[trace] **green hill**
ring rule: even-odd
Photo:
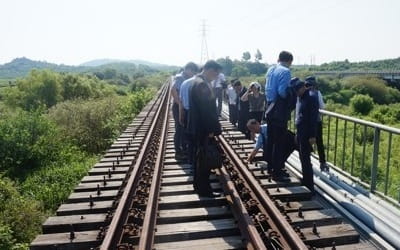
[[[338,61],[327,63],[322,64],[319,66],[309,66],[309,69],[314,71],[381,71],[379,70],[385,71],[389,71],[391,70],[396,71],[400,71],[400,57],[398,58],[372,61],[358,62],[349,62],[347,59],[343,61]]]
[[[0,65],[0,79],[12,79],[26,76],[33,69],[49,69],[58,72],[90,73],[94,73],[108,69],[116,70],[119,73],[131,75],[136,72],[149,73],[153,73],[159,71],[174,71],[180,68],[175,66],[171,66],[143,61],[137,60],[131,62],[127,61],[104,59],[96,61],[97,60],[85,63],[79,66],[72,66],[61,64],[57,64],[40,61],[36,61],[23,57],[21,58],[17,58],[6,64]]]

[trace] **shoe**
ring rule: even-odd
[[[287,177],[283,175],[273,175],[272,179],[277,182],[290,182],[290,178]]]
[[[324,171],[329,172],[329,167],[326,163],[322,163],[321,162],[320,167],[321,172]]]
[[[285,172],[287,171],[282,171],[281,175],[284,177],[288,177],[289,178],[290,177],[289,173]]]
[[[291,176],[285,171],[287,170],[279,170],[276,172],[274,172],[274,175],[278,176],[289,177]]]
[[[175,155],[175,159],[178,160],[187,160],[187,156],[182,152],[176,152]]]
[[[202,197],[206,197],[211,198],[220,197],[222,194],[218,192],[207,192],[205,193],[199,193],[199,196]]]

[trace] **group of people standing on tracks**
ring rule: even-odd
[[[221,126],[218,119],[221,115],[224,92],[227,99],[229,110],[229,121],[245,134],[248,139],[253,139],[255,134],[258,134],[253,152],[248,157],[248,163],[253,161],[259,149],[263,149],[263,158],[268,164],[268,172],[275,181],[288,181],[289,174],[284,169],[286,160],[296,148],[299,152],[303,176],[302,184],[314,192],[313,173],[311,161],[311,154],[314,144],[317,144],[321,171],[328,171],[328,167],[325,161],[324,149],[322,139],[322,123],[318,108],[324,108],[322,96],[318,90],[315,77],[309,76],[304,81],[298,78],[292,78],[290,69],[293,59],[291,52],[283,51],[279,54],[278,64],[271,66],[266,73],[265,95],[259,82],[252,82],[247,89],[238,78],[232,79],[228,85],[222,70],[222,66],[213,60],[207,61],[201,69],[193,62],[186,64],[182,72],[175,76],[171,90],[173,101],[172,111],[175,122],[175,134],[174,141],[177,160],[184,160],[193,165],[194,177],[194,188],[200,196],[214,197],[220,195],[212,191],[209,179],[211,170],[205,161],[208,146],[216,144],[215,136],[221,134]],[[296,135],[288,129],[288,122],[293,111],[295,111]]]

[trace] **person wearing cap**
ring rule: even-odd
[[[310,85],[298,79],[293,83],[293,87],[296,92],[298,97],[298,101],[296,105],[296,119],[295,121],[297,133],[297,140],[299,147],[299,153],[302,169],[302,173],[303,177],[302,181],[302,185],[304,185],[312,192],[314,192],[313,171],[311,160],[312,145],[316,143],[317,125],[318,121],[319,109],[318,98],[314,91],[310,91]]]
[[[278,64],[269,68],[266,75],[266,80],[265,93],[267,105],[266,120],[268,125],[267,146],[268,147],[267,154],[269,154],[268,168],[273,170],[273,177],[277,180],[285,178],[285,174],[283,170],[285,166],[285,159],[284,152],[285,146],[284,141],[284,136],[288,128],[287,124],[290,117],[289,101],[287,97],[288,95],[288,88],[291,78],[290,66],[291,66],[293,60],[293,56],[290,52],[282,51],[279,55]]]
[[[253,82],[249,85],[249,89],[247,91],[241,98],[242,101],[249,101],[249,118],[252,119],[256,119],[260,124],[261,122],[264,110],[265,102],[265,98],[264,94],[260,93],[261,87],[261,85],[257,82]]]
[[[180,95],[180,90],[183,82],[191,77],[198,72],[198,66],[192,62],[188,62],[185,66],[182,72],[176,75],[174,78],[173,84],[171,90],[171,94],[173,98],[173,104],[172,108],[173,116],[175,123],[174,145],[175,149],[175,159],[185,159],[185,151],[186,149],[184,137],[184,127],[180,124],[179,119],[179,108],[182,104],[182,101],[186,101],[185,97],[181,98]]]
[[[320,170],[323,171],[329,171],[329,167],[326,162],[322,133],[323,131],[321,114],[319,114],[318,119],[317,129],[316,140],[317,149],[319,157],[320,166]],[[321,93],[318,89],[316,79],[314,76],[307,76],[305,80],[306,84],[310,86],[310,91],[313,91],[317,95],[319,104],[319,109],[323,109],[325,108],[325,104],[323,100],[323,97]]]
[[[239,80],[236,78],[232,80],[226,91],[226,94],[228,98],[229,116],[229,121],[234,125],[236,125],[238,118],[237,119],[238,114],[237,105],[236,100],[237,102],[237,94],[235,89],[234,88],[234,83]]]

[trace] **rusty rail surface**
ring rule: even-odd
[[[257,181],[252,174],[247,168],[242,161],[231,147],[226,139],[221,135],[217,137],[224,149],[224,150],[229,156],[231,162],[232,162],[234,169],[233,171],[238,171],[235,173],[240,173],[249,187],[248,191],[255,194],[256,200],[252,202],[257,204],[259,209],[263,216],[271,217],[271,220],[267,220],[269,225],[273,232],[269,232],[269,237],[272,234],[277,233],[277,238],[280,242],[283,249],[308,249],[301,239],[292,228],[285,218],[276,207],[274,203],[268,196]]]
[[[126,185],[125,190],[120,200],[117,208],[115,212],[112,220],[100,248],[101,250],[114,249],[118,243],[117,241],[122,237],[123,231],[122,224],[128,213],[128,208],[127,208],[132,201],[132,197],[134,189],[139,177],[140,171],[142,167],[145,160],[145,156],[146,150],[141,150],[139,155],[134,166],[133,165],[133,170]],[[158,108],[156,112],[155,118],[152,123],[151,127],[142,146],[145,149],[147,149],[150,144],[157,123],[159,119],[158,118],[161,114],[162,109],[165,108],[167,98],[169,95],[169,84],[167,84],[163,92],[164,98],[165,99],[162,103]]]

